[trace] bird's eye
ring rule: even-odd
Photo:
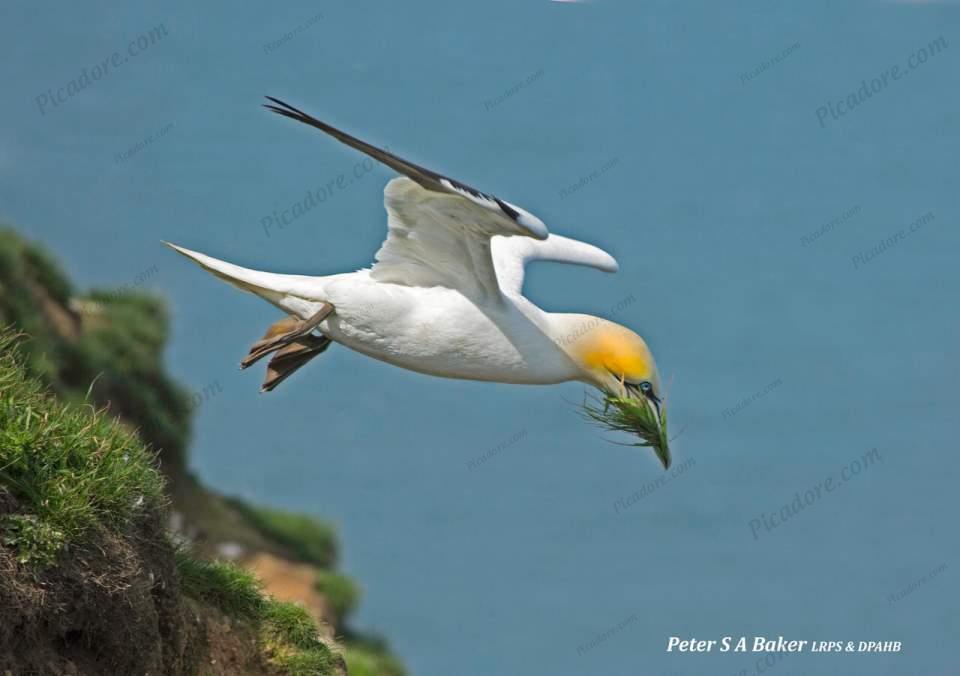
[[[650,382],[648,381],[642,381],[639,386],[641,390],[642,391],[646,393],[652,391],[652,386]]]

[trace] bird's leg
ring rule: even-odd
[[[309,334],[297,339],[278,350],[271,359],[268,365],[265,379],[261,388],[261,392],[267,392],[271,391],[284,380],[316,356],[326,350],[332,342],[328,337]]]
[[[325,319],[334,311],[334,306],[329,303],[323,303],[320,310],[306,320],[301,320],[292,316],[274,323],[267,331],[263,338],[252,346],[248,354],[240,363],[241,369],[246,368],[268,354],[280,349],[309,334]]]

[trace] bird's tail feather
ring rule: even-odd
[[[252,293],[279,307],[287,309],[285,300],[293,296],[304,299],[317,300],[309,297],[314,294],[305,294],[303,289],[305,278],[299,275],[291,275],[272,273],[254,270],[235,265],[164,241],[163,243],[186,257],[217,277],[241,289]]]

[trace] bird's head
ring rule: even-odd
[[[653,414],[659,427],[664,405],[660,378],[654,357],[643,338],[628,328],[602,318],[585,315],[567,315],[563,322],[565,333],[556,341],[579,368],[581,381],[588,383],[610,396],[631,399],[638,405],[648,407]],[[669,449],[665,445],[656,451],[665,468],[670,465]]]

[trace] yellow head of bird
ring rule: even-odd
[[[660,381],[655,361],[649,348],[643,339],[632,330],[610,321],[595,317],[580,316],[575,327],[568,335],[566,351],[583,371],[583,380],[615,396],[629,395],[634,389],[643,391],[645,395],[660,397]]]
[[[610,321],[581,315],[567,316],[565,324],[576,327],[567,336],[565,350],[580,368],[582,380],[600,389],[615,399],[606,399],[602,408],[592,409],[586,405],[589,417],[619,431],[630,430],[639,435],[644,442],[638,445],[652,446],[658,458],[666,469],[670,466],[670,455],[659,375],[652,353],[643,339],[633,331]],[[608,416],[611,404],[615,410]]]

